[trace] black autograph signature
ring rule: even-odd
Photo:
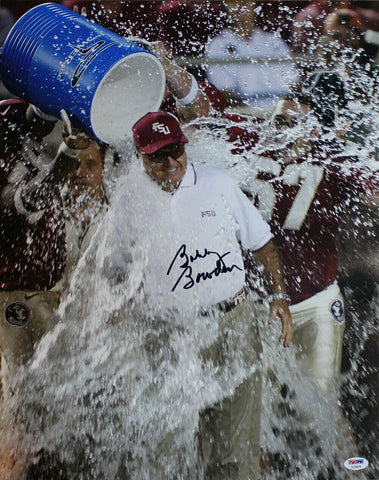
[[[231,252],[227,252],[222,255],[216,252],[205,249],[203,253],[200,253],[197,249],[194,256],[188,254],[186,245],[184,243],[176,253],[167,271],[167,275],[170,275],[172,269],[176,264],[181,270],[180,274],[175,283],[171,291],[175,290],[183,278],[187,281],[183,287],[185,289],[190,289],[197,283],[213,278],[225,273],[231,272],[235,268],[241,271],[243,270],[236,265],[226,266],[224,259]],[[216,259],[215,267],[214,270],[198,273],[194,279],[193,272],[192,263],[199,259],[205,258],[210,255],[215,255]]]

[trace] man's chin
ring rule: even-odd
[[[179,181],[169,179],[161,182],[161,188],[165,191],[171,193],[175,191],[178,187],[180,183]]]

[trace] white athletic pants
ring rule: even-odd
[[[324,290],[304,301],[290,307],[294,325],[294,344],[298,349],[297,356],[302,373],[317,382],[321,388],[326,389],[330,383],[337,377],[340,372],[342,355],[342,343],[345,326],[344,304],[342,295],[336,282]]]

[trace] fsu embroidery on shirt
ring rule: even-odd
[[[6,306],[4,314],[6,322],[11,325],[20,328],[24,327],[31,319],[31,309],[26,303],[22,302],[13,302]]]
[[[209,210],[205,211],[201,211],[201,216],[204,217],[214,217],[216,216],[216,212],[213,210]]]

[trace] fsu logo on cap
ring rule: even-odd
[[[4,316],[7,323],[13,326],[20,328],[24,327],[31,319],[31,310],[29,306],[23,302],[14,302],[7,305],[4,312]]]
[[[171,133],[169,128],[168,126],[158,122],[154,122],[152,126],[152,130],[155,132],[159,132],[163,134],[167,135]]]

